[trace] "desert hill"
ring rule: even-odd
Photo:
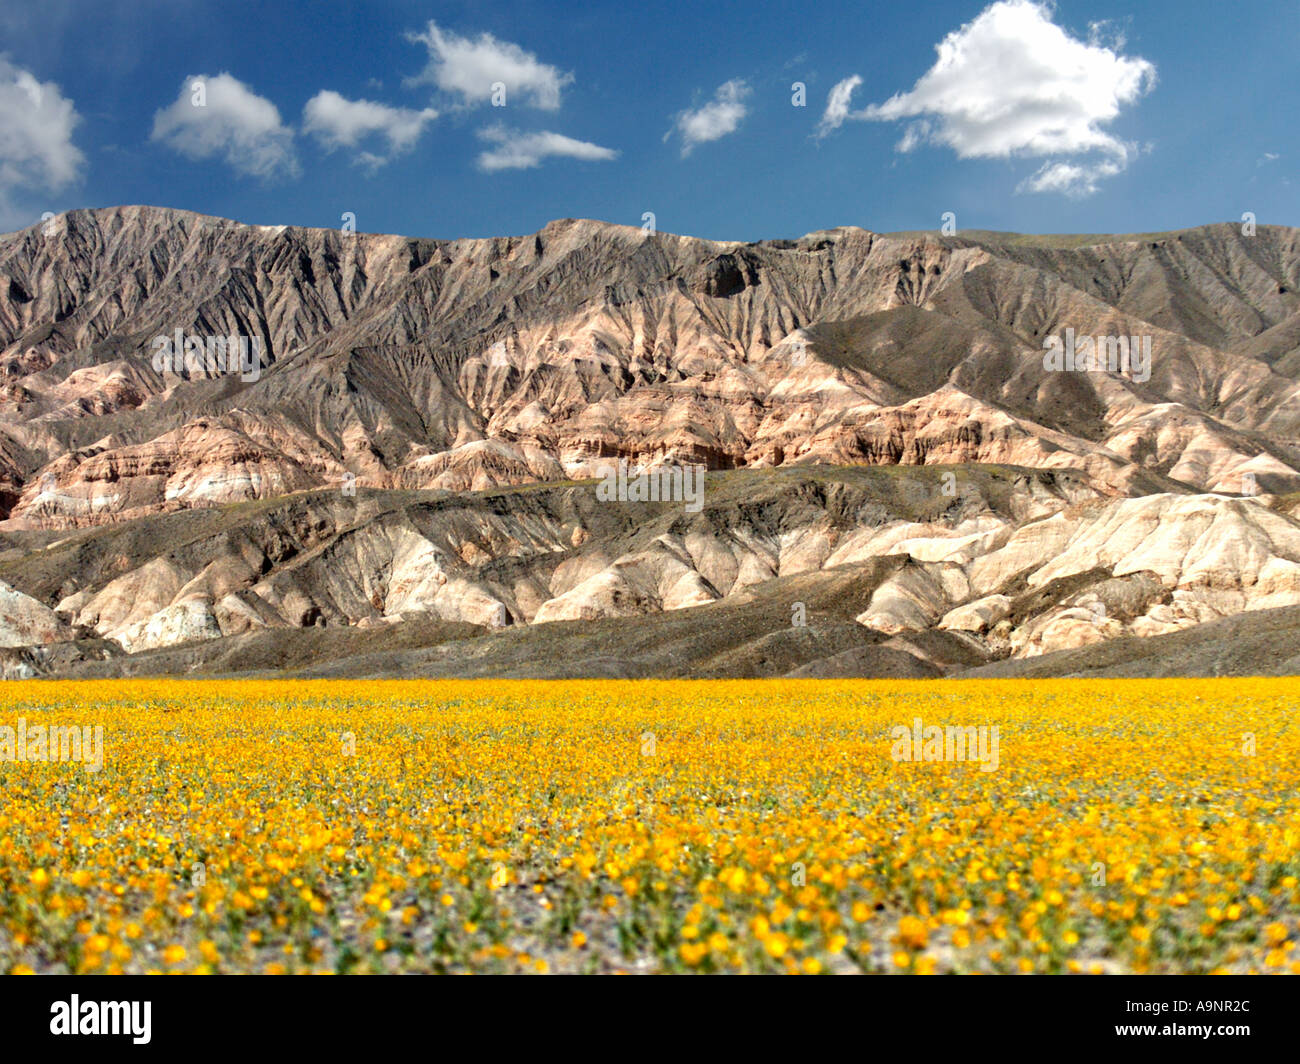
[[[1087,654],[1099,645],[1161,647],[1232,618],[1300,604],[1300,229],[1218,224],[1173,233],[1056,238],[980,232],[880,234],[849,227],[747,245],[564,219],[526,237],[445,241],[254,225],[150,207],[76,211],[0,239],[0,633],[8,675],[78,670],[327,668],[368,655],[364,671],[543,674],[562,643],[565,667],[609,675],[934,674]],[[635,469],[705,468],[704,502],[603,502],[593,479],[621,460]],[[1132,337],[1151,359],[1114,370],[1056,371],[1045,363],[1045,341],[1070,337]],[[684,651],[671,662],[648,641],[679,639]],[[198,358],[160,356],[198,342]]]

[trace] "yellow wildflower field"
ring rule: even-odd
[[[992,972],[1300,972],[1300,719],[1300,679],[1136,681],[136,681],[7,683],[0,693],[0,970],[14,972]],[[34,727],[102,728],[102,765],[34,753]],[[952,744],[929,744],[931,727],[996,729],[995,760],[953,760]]]

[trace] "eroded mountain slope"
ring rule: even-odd
[[[711,242],[592,222],[558,221],[530,237],[445,241],[249,225],[156,208],[120,208],[74,212],[0,240],[0,499],[12,523],[65,527],[353,482],[362,486],[465,489],[590,476],[618,456],[643,464],[697,462],[714,469],[808,463],[859,464],[998,462],[1080,470],[1112,494],[1151,489],[1155,477],[1200,491],[1241,492],[1247,473],[1262,492],[1300,488],[1295,345],[1300,334],[1300,237],[1294,229],[1262,227],[1251,237],[1226,224],[1144,239],[1098,239],[1088,246],[1025,246],[1007,237],[873,234],[853,227],[749,245]],[[1043,369],[1043,338],[1066,333],[1151,337],[1149,380],[1110,372],[1062,373]],[[255,375],[197,365],[155,369],[155,339],[241,335],[260,347]]]
[[[547,646],[599,674],[934,674],[1138,639],[1154,647],[1193,627],[1300,602],[1300,421],[1300,230],[1213,225],[1176,233],[1084,238],[874,233],[850,227],[752,244],[714,242],[586,221],[560,220],[527,237],[448,241],[246,225],[182,212],[130,207],[74,212],[0,240],[0,644],[9,675],[81,669],[256,668],[283,652],[286,666],[376,654],[395,669],[420,659],[432,673],[539,669]],[[708,471],[701,506],[602,500],[591,479],[621,460],[646,470],[698,465]],[[1084,372],[1053,371],[1043,354],[1053,337],[1133,337],[1151,362]],[[197,362],[160,358],[159,338],[199,345]],[[211,359],[221,337],[256,360]],[[682,662],[671,667],[652,640],[671,640]]]

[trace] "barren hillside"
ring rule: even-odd
[[[151,661],[163,671],[181,667],[160,652],[199,645],[207,663],[235,640],[305,668],[326,651],[283,642],[295,630],[388,631],[397,649],[444,638],[508,655],[502,640],[570,621],[637,627],[653,616],[767,609],[789,631],[728,621],[750,641],[688,656],[685,672],[763,673],[755,643],[774,639],[781,671],[954,670],[1127,638],[1155,639],[1238,614],[1300,604],[1300,531],[1290,493],[1300,491],[1300,230],[1213,225],[1170,234],[1059,239],[987,233],[882,235],[851,227],[755,244],[719,243],[585,221],[561,220],[528,237],[443,241],[252,225],[159,208],[78,211],[0,239],[0,634],[10,675]],[[593,481],[620,460],[642,470],[704,467],[703,505],[602,501]],[[1054,337],[1132,337],[1150,363],[1055,372],[1044,358]],[[792,619],[845,574],[857,573],[823,644]],[[651,654],[642,672],[675,670]],[[212,360],[214,337],[233,355]]]

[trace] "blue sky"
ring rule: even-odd
[[[558,217],[585,217],[640,226],[647,211],[661,230],[718,239],[779,238],[846,223],[876,230],[938,228],[949,210],[959,227],[1044,232],[1125,232],[1169,229],[1256,214],[1260,223],[1299,224],[1296,127],[1300,117],[1300,3],[1202,0],[938,2],[921,5],[821,2],[562,3],[286,2],[171,0],[0,0],[0,229],[14,229],[69,208],[143,203],[188,209],[260,224],[339,226],[348,211],[361,231],[451,238],[529,233]],[[794,106],[796,81],[805,85],[805,106]],[[203,80],[203,106],[195,106],[194,79]]]

